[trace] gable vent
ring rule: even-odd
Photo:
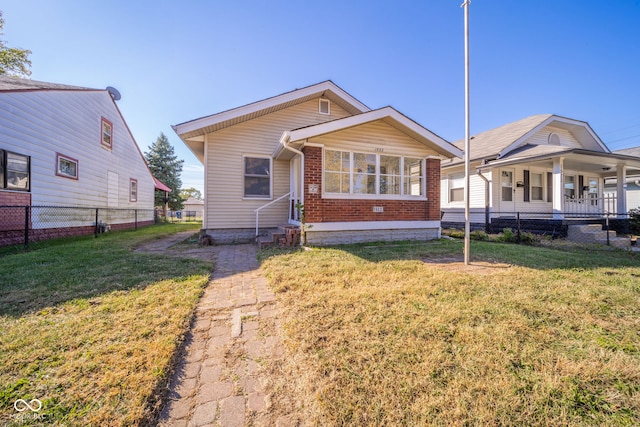
[[[555,133],[551,133],[548,137],[548,144],[557,146],[561,145],[559,136]]]
[[[329,100],[324,98],[320,98],[319,101],[319,113],[322,114],[329,115],[330,113],[330,102]]]

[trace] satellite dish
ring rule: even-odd
[[[109,86],[106,89],[114,100],[114,101],[118,101],[121,99],[121,95],[119,91],[113,87]]]

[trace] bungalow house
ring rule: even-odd
[[[604,216],[625,217],[627,212],[626,185],[627,177],[640,174],[640,157],[611,152],[589,125],[585,122],[550,114],[542,114],[529,117],[473,136],[470,141],[470,221],[473,228],[501,229],[506,225],[512,224],[516,216],[538,223],[530,226],[545,231],[547,227],[565,230],[569,223],[579,220],[600,219]],[[457,158],[442,163],[441,191],[443,227],[464,224],[464,191],[465,179],[463,159]],[[606,195],[604,189],[605,180],[616,177],[618,197]],[[464,147],[464,141],[459,141],[455,146]]]
[[[203,229],[218,242],[248,241],[281,224],[305,225],[307,243],[321,245],[388,240],[437,238],[440,234],[440,164],[442,159],[463,155],[459,149],[391,107],[372,110],[330,81],[320,83],[250,104],[176,125],[174,130],[205,167]]]
[[[25,230],[25,208],[7,208],[11,206],[32,207],[28,222],[34,238],[38,230],[56,230],[55,236],[78,234],[72,228],[95,227],[96,217],[95,208],[110,208],[109,217],[100,215],[100,221],[115,227],[134,222],[134,215],[119,213],[116,209],[140,210],[136,224],[152,223],[155,181],[116,103],[121,95],[113,88],[95,89],[0,76],[0,208],[0,233],[7,239],[11,231]],[[76,209],[61,209],[69,206]]]

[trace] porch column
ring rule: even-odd
[[[626,180],[627,177],[626,172],[626,166],[617,166],[617,212],[618,216],[622,215],[626,215],[627,211],[626,196],[627,185]]]
[[[553,181],[552,190],[553,192],[552,199],[553,219],[563,219],[563,196],[564,192],[563,173],[563,157],[553,158]]]

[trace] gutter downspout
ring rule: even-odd
[[[280,140],[281,145],[282,144],[283,148],[292,152],[300,156],[300,193],[299,197],[301,206],[304,206],[304,161],[305,157],[303,152],[292,147],[288,145],[290,138],[289,132],[284,132]],[[302,238],[301,243],[302,245]]]
[[[489,223],[489,216],[490,202],[489,198],[490,182],[482,173],[483,172],[479,169],[476,170],[478,176],[480,176],[485,182],[485,233],[490,234]]]

